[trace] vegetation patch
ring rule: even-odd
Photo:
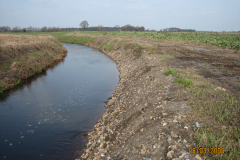
[[[214,45],[215,46],[227,47],[228,48],[240,49],[240,34],[236,33],[204,33],[192,32],[188,33],[180,32],[176,33],[172,32],[159,32],[161,33],[153,32],[105,32],[81,32],[84,34],[93,34],[97,35],[97,34],[101,35],[116,36],[135,37],[151,38],[154,39],[172,41],[191,42]]]
[[[54,61],[59,61],[63,59],[66,55],[67,51],[54,37],[49,35],[33,36],[25,34],[24,35],[18,34],[15,35],[11,34],[11,36],[8,34],[0,34],[0,39],[6,43],[0,44],[0,48],[2,52],[0,52],[0,74],[1,72],[0,79],[0,91],[2,94],[4,90],[12,88],[20,84],[23,80],[33,76],[34,75],[41,72],[51,65],[54,65]]]
[[[101,49],[111,40],[107,40],[107,41],[100,45],[99,48],[100,49]]]
[[[183,77],[175,71],[170,69],[165,72],[163,73],[166,75],[173,75],[171,76],[175,77],[174,83],[175,82],[176,82],[180,84],[185,88],[190,86],[193,85],[193,82],[189,80],[185,80],[187,79]]]
[[[191,104],[196,111],[197,116],[195,117],[200,117],[202,120],[207,121],[211,120],[212,125],[205,125],[201,126],[199,130],[195,133],[195,139],[199,147],[208,148],[224,148],[224,153],[226,154],[220,155],[215,155],[220,159],[239,159],[240,153],[239,154],[240,148],[240,128],[237,126],[240,126],[240,101],[235,97],[227,93],[216,86],[212,85],[207,85],[203,84],[201,88],[195,88],[191,90]]]
[[[4,92],[5,88],[5,82],[4,84],[0,84],[0,94],[2,94]]]
[[[240,120],[240,103],[239,99],[228,93],[227,93],[225,89],[209,83],[205,83],[203,79],[200,77],[193,76],[192,72],[188,70],[187,71],[181,70],[177,71],[172,69],[169,69],[164,72],[165,75],[171,75],[175,78],[174,82],[178,82],[185,88],[191,86],[193,87],[187,89],[190,93],[190,105],[196,110],[191,117],[193,123],[201,121],[202,122],[208,122],[201,125],[201,127],[196,131],[194,136],[198,148],[224,148],[224,154],[208,155],[214,159],[239,159],[240,153]],[[190,74],[185,74],[186,71]]]
[[[66,35],[62,36],[57,36],[57,38],[60,42],[71,43],[84,45],[89,44],[94,40],[96,39],[96,37],[86,36],[75,36]]]
[[[147,54],[151,55],[152,54],[156,54],[154,52],[150,52]]]

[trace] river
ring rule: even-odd
[[[22,85],[16,89],[6,93],[0,97],[0,159],[19,160],[72,160],[78,157],[80,152],[86,143],[86,137],[82,136],[82,133],[89,132],[100,118],[104,111],[105,102],[112,94],[117,86],[119,79],[119,74],[115,62],[107,56],[95,49],[81,45],[64,43],[64,47],[69,51],[64,60],[37,78],[28,83]]]

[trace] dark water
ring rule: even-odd
[[[118,77],[119,73],[116,67],[115,62],[108,57],[97,50],[84,46],[73,44],[64,44],[68,51],[67,56],[64,61],[60,63],[52,69],[47,70],[46,73],[34,80],[29,84],[25,84],[16,90],[1,96],[0,107],[0,159],[23,160],[65,160],[77,158],[79,152],[83,147],[86,137],[80,136],[85,132],[89,132],[97,121],[99,120],[104,111],[105,102],[111,95],[115,89],[118,83]]]

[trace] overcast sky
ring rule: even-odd
[[[11,27],[20,26],[21,28],[31,26],[40,28],[44,26],[51,27],[79,27],[80,22],[87,20],[90,27],[100,25],[111,27],[118,25],[122,26],[128,24],[135,26],[143,26],[147,29],[153,29],[158,30],[170,27],[177,27],[183,29],[195,29],[198,31],[235,31],[240,30],[240,0],[0,0],[0,26],[7,26]]]

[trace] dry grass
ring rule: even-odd
[[[4,34],[0,34],[0,93],[7,89],[11,88],[19,84],[22,80],[32,76],[43,71],[48,67],[53,65],[55,61],[59,61],[63,59],[67,52],[67,51],[53,36],[49,35],[41,35],[37,36],[29,35],[22,35]]]
[[[54,44],[59,42],[56,39],[50,35],[32,36],[34,35],[20,35],[4,34],[0,34],[0,53],[1,51],[0,58],[0,62],[6,61],[23,55],[27,53],[28,51],[29,53],[32,52],[41,50],[44,48],[50,48],[56,45]]]

